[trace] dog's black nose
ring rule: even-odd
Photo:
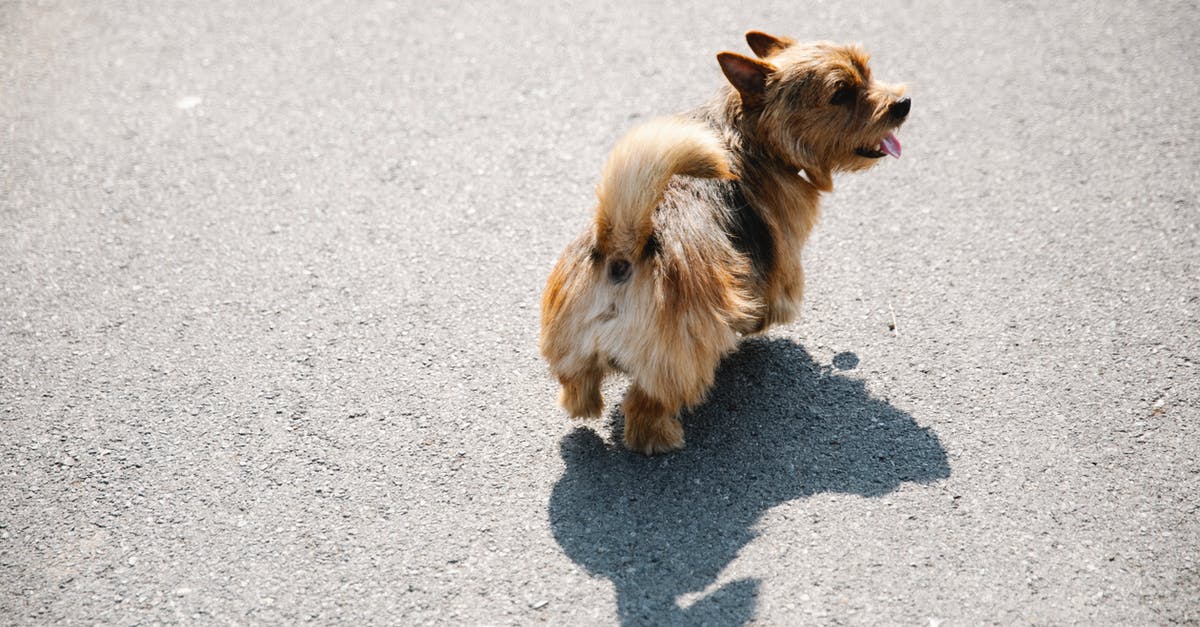
[[[890,114],[894,119],[901,120],[906,119],[911,107],[911,101],[909,97],[904,97],[892,104],[890,110]]]

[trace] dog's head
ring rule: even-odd
[[[901,147],[894,133],[907,118],[911,105],[903,86],[886,84],[873,79],[868,63],[869,55],[859,46],[822,42],[805,44],[751,30],[745,37],[758,59],[724,51],[718,55],[720,66],[740,99],[742,114],[753,139],[798,170],[802,169],[819,189],[832,189],[831,172],[867,169],[884,156],[900,157]]]

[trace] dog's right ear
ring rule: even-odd
[[[792,39],[784,37],[779,37],[771,35],[761,31],[753,30],[748,32],[744,35],[749,46],[759,58],[764,59],[795,43]]]
[[[733,87],[739,92],[744,106],[752,107],[762,104],[766,89],[766,77],[774,71],[775,67],[769,63],[731,52],[721,52],[717,56],[721,69]]]

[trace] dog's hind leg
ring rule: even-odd
[[[562,387],[560,402],[570,416],[578,418],[594,418],[600,416],[604,406],[601,388],[604,376],[604,370],[598,367],[591,367],[574,376],[561,376],[559,380]]]
[[[624,442],[630,450],[649,455],[664,453],[679,449],[684,446],[683,428],[678,416],[682,406],[678,403],[668,404],[651,396],[635,382],[628,390],[623,403],[623,411],[625,415]]]

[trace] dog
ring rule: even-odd
[[[621,407],[625,416],[624,443],[629,449],[649,455],[673,451],[685,445],[680,413],[701,403],[712,386],[717,364],[745,338],[796,319],[803,293],[801,249],[818,218],[820,194],[833,190],[832,173],[868,169],[886,156],[901,157],[901,145],[894,133],[907,118],[912,104],[903,86],[874,81],[862,47],[824,42],[804,43],[751,30],[745,38],[757,58],[725,51],[716,56],[727,82],[710,103],[678,116],[654,120],[632,130],[616,144],[602,169],[593,223],[567,246],[548,278],[541,305],[541,352],[562,388],[560,403],[572,417],[599,417],[604,406],[600,385],[608,374],[621,371],[631,382]]]

